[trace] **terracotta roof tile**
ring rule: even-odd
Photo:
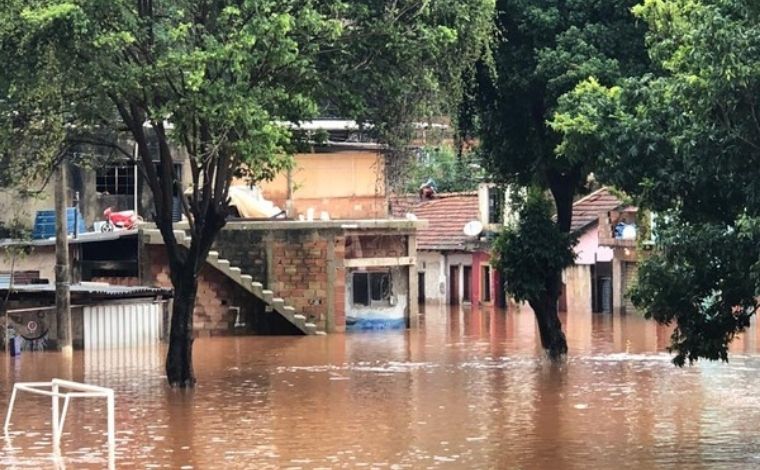
[[[593,224],[598,222],[599,213],[608,212],[618,208],[624,203],[621,200],[611,193],[608,188],[604,187],[580,199],[573,204],[573,215],[571,227],[571,231],[580,231]]]
[[[417,204],[408,206],[404,212],[411,212],[419,219],[428,221],[428,228],[420,229],[417,234],[417,245],[419,250],[451,251],[456,250],[464,250],[466,241],[475,241],[475,237],[469,237],[464,234],[463,229],[465,224],[479,218],[478,195],[475,191],[471,193],[460,193],[438,194],[434,199],[422,201],[417,200]],[[392,214],[396,212],[393,208],[394,203],[392,202]]]
[[[418,195],[408,194],[410,195],[395,196],[391,196],[389,203],[389,212],[391,218],[405,218],[406,213],[413,212],[414,208],[421,202]]]

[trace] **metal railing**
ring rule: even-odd
[[[4,425],[4,432],[7,437],[16,398],[18,390],[40,395],[52,397],[52,439],[55,453],[59,454],[61,435],[71,398],[107,398],[107,418],[108,456],[109,466],[113,466],[115,455],[115,399],[113,389],[59,379],[53,379],[49,382],[25,382],[15,383],[13,389]],[[64,399],[62,411],[60,407],[60,398]]]

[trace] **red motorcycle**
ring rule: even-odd
[[[117,229],[122,230],[132,230],[142,221],[141,217],[137,216],[133,210],[114,212],[111,207],[105,209],[103,214],[106,220],[105,224],[101,228],[101,232],[111,232]]]

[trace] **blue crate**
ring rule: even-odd
[[[55,237],[55,210],[43,210],[37,211],[34,224],[33,235],[33,239],[43,239]],[[67,233],[71,235],[74,233],[74,227],[75,213],[77,217],[78,233],[83,233],[87,231],[82,215],[78,208],[71,207],[67,209]]]

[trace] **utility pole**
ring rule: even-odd
[[[70,269],[68,243],[67,216],[66,162],[62,161],[56,168],[55,179],[55,210],[56,232],[56,264],[55,268],[56,284],[56,312],[58,349],[67,354],[72,354],[72,330],[70,300]]]

